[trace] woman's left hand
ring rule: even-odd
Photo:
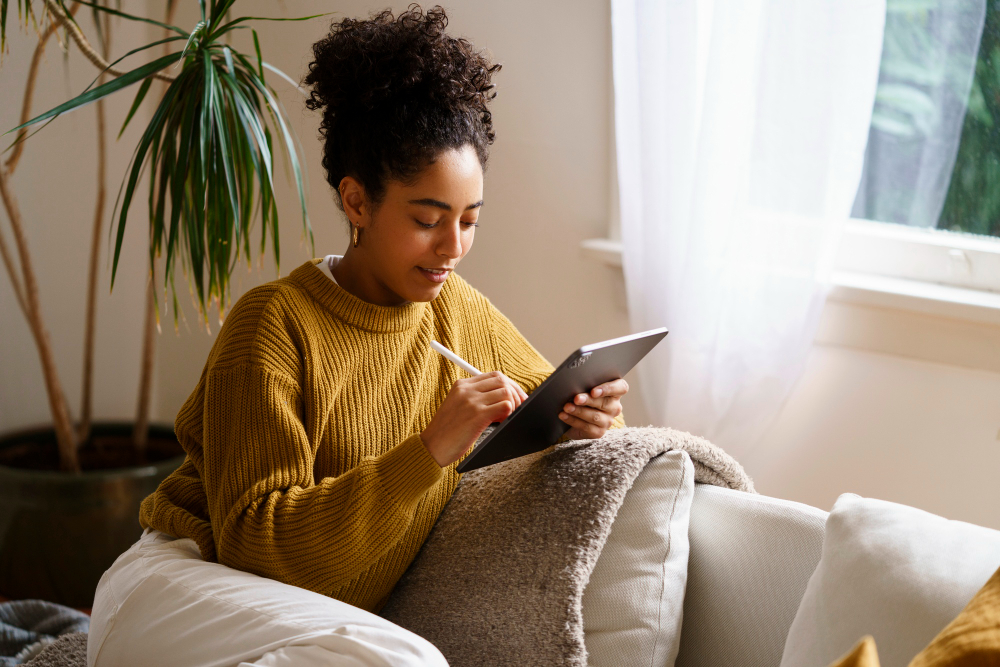
[[[568,439],[601,438],[611,425],[614,419],[622,413],[620,398],[626,394],[629,388],[625,379],[618,379],[593,387],[589,394],[583,393],[575,395],[572,403],[567,403],[558,417],[572,427],[563,437]]]

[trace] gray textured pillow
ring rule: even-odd
[[[87,650],[88,632],[70,632],[61,635],[42,649],[37,655],[23,663],[24,667],[87,667]]]

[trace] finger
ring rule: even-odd
[[[602,384],[595,387],[590,392],[594,398],[610,396],[624,396],[629,390],[628,384],[622,377]]]
[[[511,384],[513,383],[508,383],[507,388],[515,407],[519,406],[522,402],[521,393],[516,385]]]
[[[519,384],[509,378],[506,378],[522,401],[527,399],[528,395]]]
[[[474,377],[475,380],[485,382],[489,385],[508,385],[517,396],[523,400],[527,398],[527,393],[514,381],[500,371],[492,371]]]
[[[511,403],[512,410],[518,407],[523,402],[518,391],[518,387],[505,379],[499,388],[495,389],[491,392],[487,392],[487,396],[496,392],[500,392],[501,400],[505,399]]]
[[[612,423],[614,418],[613,414],[605,411],[590,407],[582,406],[575,406],[570,403],[563,407],[563,411],[589,423],[602,427],[609,427]]]
[[[487,372],[467,378],[468,383],[476,385],[482,385],[481,389],[484,389],[488,387],[494,387],[503,385],[505,382],[505,376],[499,371],[490,371],[492,372]]]
[[[564,405],[563,410],[571,414],[587,419],[589,414],[604,414],[608,419],[597,421],[602,424],[606,421],[609,425],[622,411],[621,403],[617,397],[606,397],[608,398],[598,400],[590,399],[590,404],[586,406],[571,404]],[[586,410],[593,410],[593,413],[587,413]]]
[[[527,395],[519,385],[508,377],[504,376],[503,378],[506,385],[510,391],[512,396],[518,405],[526,399]]]
[[[502,386],[488,391],[483,392],[483,396],[486,400],[487,405],[491,405],[505,400],[507,401],[514,402],[515,398],[511,389],[507,384]]]
[[[607,430],[597,425],[561,411],[558,417],[563,421],[576,429],[591,438],[601,438]]]
[[[578,407],[583,406],[599,407],[602,406],[605,399],[594,399],[589,394],[584,393],[574,396],[573,401],[570,405]]]
[[[485,409],[492,411],[500,410],[500,406],[506,406],[502,412],[504,413],[500,418],[504,418],[512,412],[517,407],[514,399],[511,395],[510,389],[505,386],[482,394],[486,402]]]
[[[615,417],[616,411],[621,411],[620,401],[619,397],[613,395],[600,398],[593,398],[586,394],[579,394],[574,397],[573,403],[566,405],[572,407],[578,407],[587,406],[595,408],[604,412]],[[564,410],[568,408],[564,405]],[[567,411],[572,412],[572,410]]]

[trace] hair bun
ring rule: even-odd
[[[449,20],[440,5],[424,13],[415,3],[395,19],[388,8],[366,20],[347,18],[333,24],[330,34],[313,46],[314,59],[304,82],[313,86],[307,105],[311,110],[324,109],[327,114],[371,113],[387,107],[414,103],[439,105],[453,111],[487,112],[487,104],[496,94],[490,79],[501,66],[491,64],[464,39],[451,38],[444,32]]]
[[[329,184],[337,191],[344,176],[356,177],[375,202],[385,193],[386,179],[408,180],[444,149],[472,144],[484,169],[494,134],[488,104],[496,95],[491,78],[502,66],[491,62],[466,39],[450,37],[444,32],[449,20],[440,5],[425,12],[415,3],[395,18],[388,8],[364,20],[345,18],[332,24],[329,34],[313,45],[314,59],[303,82],[312,88],[306,107],[324,112],[319,132],[325,138],[323,162]]]

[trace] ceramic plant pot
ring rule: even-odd
[[[131,423],[94,423],[91,440],[79,450],[82,471],[78,474],[59,471],[54,429],[41,428],[0,435],[0,594],[11,599],[42,599],[78,608],[91,606],[100,577],[143,533],[137,517],[141,501],[156,489],[160,482],[184,461],[184,453],[169,426],[151,426],[145,458],[138,459],[131,438]]]

